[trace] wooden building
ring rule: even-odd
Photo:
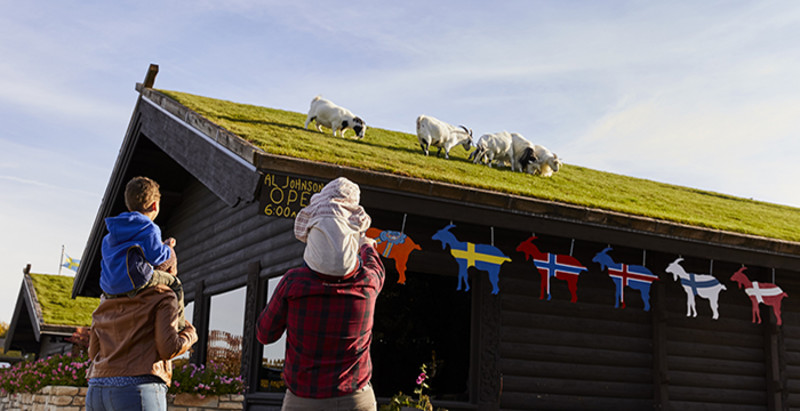
[[[31,273],[29,264],[23,271],[23,279],[12,319],[3,346],[5,351],[20,351],[25,357],[30,355],[36,358],[46,358],[52,355],[72,352],[73,343],[68,340],[79,327],[88,327],[91,322],[91,313],[100,301],[96,298],[88,298],[70,299],[70,291],[73,287],[73,277],[60,275],[42,274]]]
[[[191,357],[201,364],[219,350],[219,338],[208,340],[214,330],[242,336],[240,345],[227,348],[241,353],[241,371],[249,384],[246,409],[278,409],[283,395],[279,375],[280,345],[262,346],[255,341],[255,321],[279,277],[289,268],[302,264],[303,245],[293,237],[291,216],[313,192],[332,179],[343,175],[362,186],[362,202],[377,228],[404,233],[421,247],[408,253],[405,284],[397,284],[399,272],[394,260],[386,259],[387,282],[378,302],[373,346],[374,386],[381,402],[400,390],[411,394],[420,364],[436,359],[437,375],[430,381],[436,406],[457,409],[589,409],[763,410],[800,408],[800,243],[697,226],[460,185],[271,154],[152,87],[158,67],[152,67],[144,83],[136,85],[140,95],[87,245],[73,290],[73,296],[98,296],[100,245],[105,232],[103,218],[125,211],[122,195],[127,180],[144,174],[161,183],[163,209],[157,221],[164,235],[178,238],[179,275],[185,286],[187,310],[201,337]],[[487,272],[469,267],[464,288],[456,259],[435,235],[452,224],[448,230],[458,241],[493,246],[506,256],[495,285]],[[748,277],[763,284],[776,283],[791,297],[783,299],[782,326],[768,306],[760,305],[761,325],[752,323],[750,298],[730,277],[744,265]],[[606,254],[621,268],[643,265],[654,273],[644,292],[626,286],[618,296],[612,276],[592,259],[607,248]],[[542,276],[521,245],[534,236],[527,244],[559,264],[582,265],[573,297],[568,275]],[[688,273],[711,274],[726,289],[718,291],[718,319],[713,319],[710,301],[692,292],[704,287],[694,275],[683,282],[665,269],[677,261]],[[688,303],[695,300],[697,316],[686,316]]]

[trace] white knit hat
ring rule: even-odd
[[[298,213],[294,226],[295,236],[301,241],[306,242],[304,260],[312,270],[323,274],[342,277],[356,269],[358,265],[358,254],[360,241],[371,224],[371,218],[359,204],[360,198],[360,190],[357,184],[343,177],[330,182],[318,193],[312,196],[308,205]]]

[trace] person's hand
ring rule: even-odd
[[[170,237],[165,240],[164,239],[164,244],[174,248],[176,245],[176,240],[172,237]]]

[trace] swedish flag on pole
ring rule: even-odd
[[[65,254],[65,260],[67,260],[63,263],[63,267],[75,271],[77,271],[78,267],[79,267],[80,261],[79,259],[74,259]]]
[[[62,259],[61,257],[62,262],[59,268],[59,275],[62,267],[69,269],[76,272],[80,264],[80,259],[74,259],[68,256],[64,251],[64,247],[62,245]]]

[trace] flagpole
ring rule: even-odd
[[[65,249],[63,244],[62,246],[62,249],[60,261],[59,265],[59,269],[58,274],[61,275],[61,274],[63,263]]]

